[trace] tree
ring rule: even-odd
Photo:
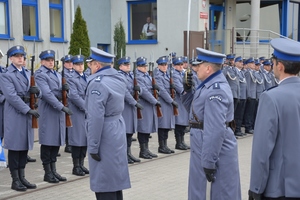
[[[125,32],[122,20],[120,18],[119,22],[116,23],[114,31],[114,53],[116,56],[114,66],[115,69],[119,70],[119,67],[116,61],[122,57],[124,57],[126,54],[126,45],[125,36]]]
[[[83,18],[81,13],[81,9],[80,6],[78,6],[75,13],[75,19],[73,25],[73,29],[72,31],[70,45],[69,50],[69,54],[74,55],[78,55],[80,54],[85,56],[86,59],[89,55],[90,57],[90,42],[89,38],[88,33],[86,22]],[[85,68],[87,67],[86,65]]]

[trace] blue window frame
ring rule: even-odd
[[[64,22],[63,17],[64,19],[63,5],[63,1],[61,0],[49,0],[49,4],[50,22],[50,41],[53,42],[64,42]]]
[[[9,9],[8,0],[0,0],[0,38],[3,39],[9,39],[10,37],[10,30]]]
[[[22,4],[23,28],[23,39],[26,40],[39,40],[39,32],[38,13],[38,4],[37,0],[22,0]]]
[[[157,44],[157,5],[156,0],[142,0],[138,1],[128,1],[127,3],[128,17],[127,15],[128,21],[128,44]]]

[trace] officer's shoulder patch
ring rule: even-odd
[[[278,86],[274,86],[269,88],[265,91],[268,91],[277,87]]]
[[[98,76],[93,80],[96,82],[101,82],[102,78],[102,76]]]
[[[213,84],[213,89],[220,89],[220,85],[219,82],[217,82]]]
[[[211,101],[215,99],[221,101],[222,101],[222,100],[221,96],[217,95],[213,95],[209,97],[210,102]]]
[[[101,92],[97,90],[93,90],[92,89],[91,94],[95,94],[99,96],[101,95]]]

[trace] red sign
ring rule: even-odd
[[[200,19],[208,19],[208,13],[206,12],[200,12]]]

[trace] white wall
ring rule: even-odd
[[[40,61],[38,57],[41,51],[51,49],[58,53],[59,59],[63,56],[63,48],[66,50],[64,50],[67,55],[69,44],[71,31],[70,27],[72,26],[71,21],[71,8],[70,4],[72,0],[64,0],[64,24],[65,38],[66,43],[56,43],[50,42],[50,32],[49,9],[49,0],[44,0],[42,1],[38,1],[39,30],[40,40],[35,43],[36,48],[35,51],[35,63],[37,68]],[[6,53],[9,48],[15,45],[23,45],[27,53],[28,57],[33,55],[33,51],[34,41],[23,41],[23,33],[22,4],[22,0],[10,0],[9,3],[10,27],[10,31],[12,40],[0,40],[0,48],[5,55],[0,61],[1,66],[6,66]],[[30,66],[29,59],[27,61],[27,66]]]
[[[184,0],[157,0],[157,36],[158,44],[151,44],[127,45],[126,48],[127,55],[134,59],[134,52],[136,51],[137,57],[142,56],[147,57],[149,62],[150,55],[154,55],[151,61],[156,61],[157,58],[161,56],[167,55],[174,50],[178,56],[183,55],[184,36],[183,33],[187,29],[188,5],[188,1]],[[121,18],[124,24],[126,35],[126,43],[128,36],[127,5],[126,0],[111,0],[111,6],[112,10],[111,14],[112,22],[112,34],[117,21]],[[196,31],[200,30],[199,18],[199,4],[200,0],[192,0],[191,13],[191,17],[190,30]],[[111,44],[113,45],[113,35]]]

